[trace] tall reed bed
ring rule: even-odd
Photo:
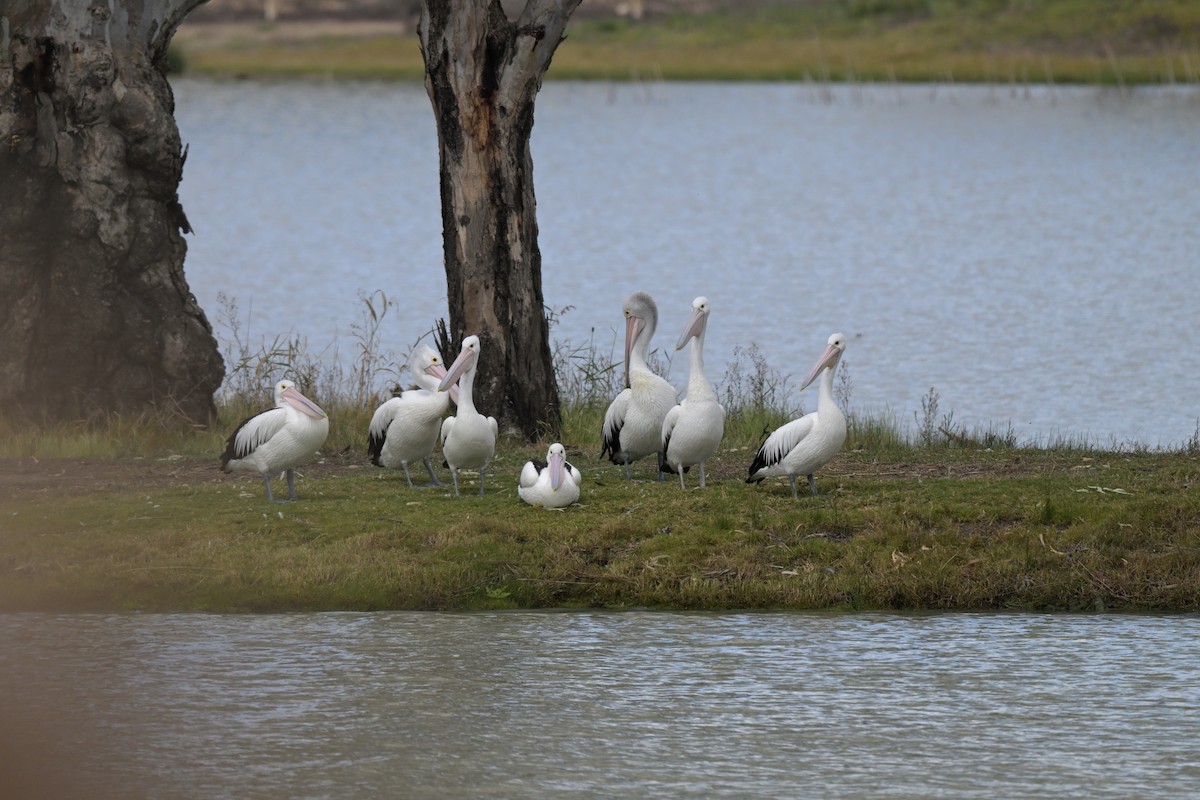
[[[377,405],[408,384],[407,357],[421,340],[439,338],[433,325],[401,354],[382,347],[382,330],[395,303],[381,290],[360,296],[359,318],[351,324],[349,344],[336,342],[316,350],[300,333],[254,335],[251,309],[243,311],[235,299],[220,294],[216,325],[228,374],[217,395],[218,418],[212,426],[196,426],[170,405],[133,415],[110,414],[87,420],[38,426],[0,416],[0,457],[91,458],[186,456],[211,456],[221,451],[225,438],[241,420],[270,406],[272,385],[287,377],[330,413],[330,434],[324,449],[326,453],[364,452],[368,424]],[[1068,452],[1144,452],[1153,448],[1134,442],[1097,443],[1085,436],[1063,434],[1038,441],[1021,442],[1011,424],[969,428],[955,420],[953,410],[943,410],[937,388],[930,387],[910,425],[890,411],[865,413],[854,405],[852,363],[842,360],[835,382],[835,398],[849,419],[846,449],[894,456],[904,451],[1035,449]],[[621,358],[616,337],[600,342],[594,328],[585,342],[555,339],[552,355],[563,407],[561,440],[569,446],[598,453],[604,412],[624,384]],[[723,450],[756,448],[770,431],[809,410],[797,398],[791,375],[770,364],[755,343],[734,348],[733,357],[715,388],[727,412]],[[665,377],[671,367],[670,356],[656,349],[648,359],[651,368]],[[1200,419],[1194,434],[1176,449],[1190,453],[1200,453]],[[552,333],[569,307],[546,311]]]

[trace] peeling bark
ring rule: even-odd
[[[529,0],[518,20],[510,22],[498,0],[425,0],[419,31],[426,67],[426,84],[438,127],[444,248],[452,338],[456,346],[466,335],[480,335],[483,351],[475,386],[478,407],[529,438],[560,431],[560,409],[543,299],[530,140],[534,119],[534,101],[569,18],[581,0]]]
[[[7,0],[0,10],[0,342],[0,407],[7,413],[56,420],[87,418],[103,413],[168,408],[203,423],[214,413],[213,396],[223,377],[223,365],[212,330],[189,288],[182,269],[189,225],[177,195],[185,155],[173,116],[174,98],[163,72],[167,46],[178,24],[204,0]]]

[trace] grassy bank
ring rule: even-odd
[[[1200,5],[1188,0],[1051,0],[1036,3],[993,0],[844,0],[741,7],[718,7],[711,11],[653,16],[641,21],[579,14],[568,27],[568,37],[558,50],[548,77],[570,79],[898,81],[1126,84],[1200,82]],[[313,76],[352,79],[420,79],[423,67],[415,32],[400,25],[319,26],[287,22],[249,23],[235,27],[188,23],[175,39],[176,59],[188,73],[212,76],[292,77]]]
[[[745,434],[730,438],[709,468],[709,489],[681,491],[675,480],[657,484],[647,463],[627,483],[620,468],[597,460],[596,410],[568,414],[568,456],[585,472],[581,504],[557,513],[521,504],[515,490],[520,465],[546,448],[502,441],[483,498],[472,480],[458,499],[445,490],[408,491],[401,475],[369,466],[360,441],[346,450],[336,443],[301,473],[295,504],[269,505],[254,476],[228,477],[217,472],[220,434],[177,432],[168,449],[102,459],[23,457],[0,459],[0,610],[33,609],[175,610],[444,609],[587,607],[858,609],[1005,609],[1193,612],[1200,609],[1200,454],[1194,451],[1123,453],[920,444],[865,445],[859,438],[818,476],[821,495],[793,500],[784,480],[751,487],[742,481],[754,447]],[[120,431],[94,435],[111,441]]]

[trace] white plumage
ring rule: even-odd
[[[784,476],[789,478],[793,496],[797,498],[795,479],[797,475],[805,475],[813,496],[817,494],[813,473],[836,455],[844,442],[847,430],[846,419],[834,400],[832,386],[834,372],[846,345],[844,336],[838,332],[829,337],[826,349],[807,375],[800,388],[804,389],[820,376],[819,396],[817,410],[781,426],[764,441],[749,468],[747,483],[757,483],[769,477]]]
[[[606,412],[602,427],[602,457],[607,455],[614,464],[624,464],[627,480],[630,476],[629,463],[647,455],[661,453],[663,420],[677,401],[676,392],[669,382],[654,373],[647,364],[648,346],[657,326],[658,314],[654,298],[643,292],[635,292],[625,303],[626,332],[624,356],[625,370],[625,387],[612,402]],[[658,478],[662,478],[661,459],[658,468]]]
[[[689,381],[686,398],[667,413],[661,429],[663,460],[668,468],[679,474],[681,488],[685,488],[684,473],[693,465],[698,466],[700,488],[705,488],[705,461],[715,453],[723,437],[725,411],[704,374],[703,347],[707,322],[711,308],[706,297],[697,297],[693,302],[693,312],[676,346],[677,351],[686,346],[689,340],[695,339],[691,349]]]
[[[526,462],[522,469],[519,480],[518,495],[528,504],[549,508],[563,508],[579,500],[582,477],[579,470],[566,461],[565,449],[561,443],[554,443],[549,447],[545,463],[534,460]]]
[[[323,410],[297,390],[293,381],[283,380],[276,384],[274,392],[275,408],[262,412],[243,421],[228,439],[221,465],[222,470],[227,473],[236,470],[255,471],[262,475],[268,501],[284,502],[273,497],[270,482],[271,476],[285,470],[289,491],[288,500],[295,500],[294,469],[299,464],[311,459],[327,438],[329,426],[328,418]]]
[[[442,424],[441,433],[442,450],[451,473],[456,497],[459,493],[457,476],[460,469],[479,470],[480,495],[484,495],[484,483],[487,467],[494,454],[498,431],[497,421],[492,417],[485,417],[476,410],[471,394],[480,350],[480,337],[472,335],[464,338],[459,355],[439,385],[439,391],[446,391],[456,380],[460,386],[456,416],[447,418]]]
[[[451,386],[448,392],[438,392],[438,385],[447,372],[438,353],[427,345],[422,344],[414,349],[409,361],[410,371],[418,388],[407,390],[380,405],[372,417],[368,432],[368,452],[375,465],[392,469],[401,469],[410,488],[415,488],[409,470],[409,464],[419,461],[425,465],[430,477],[429,487],[443,485],[437,478],[431,463],[431,456],[438,438],[441,422],[458,393],[457,386]]]

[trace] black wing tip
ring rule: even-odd
[[[602,449],[599,458],[603,459],[607,457],[613,464],[620,465],[624,463],[623,459],[619,457],[619,444],[615,438],[611,439],[605,438],[603,442]]]
[[[386,440],[386,436],[377,436],[369,433],[367,451],[371,458],[371,462],[377,466],[383,466],[379,460],[383,446]]]
[[[767,460],[764,455],[764,450],[760,448],[749,467],[748,472],[751,475],[768,466]]]

